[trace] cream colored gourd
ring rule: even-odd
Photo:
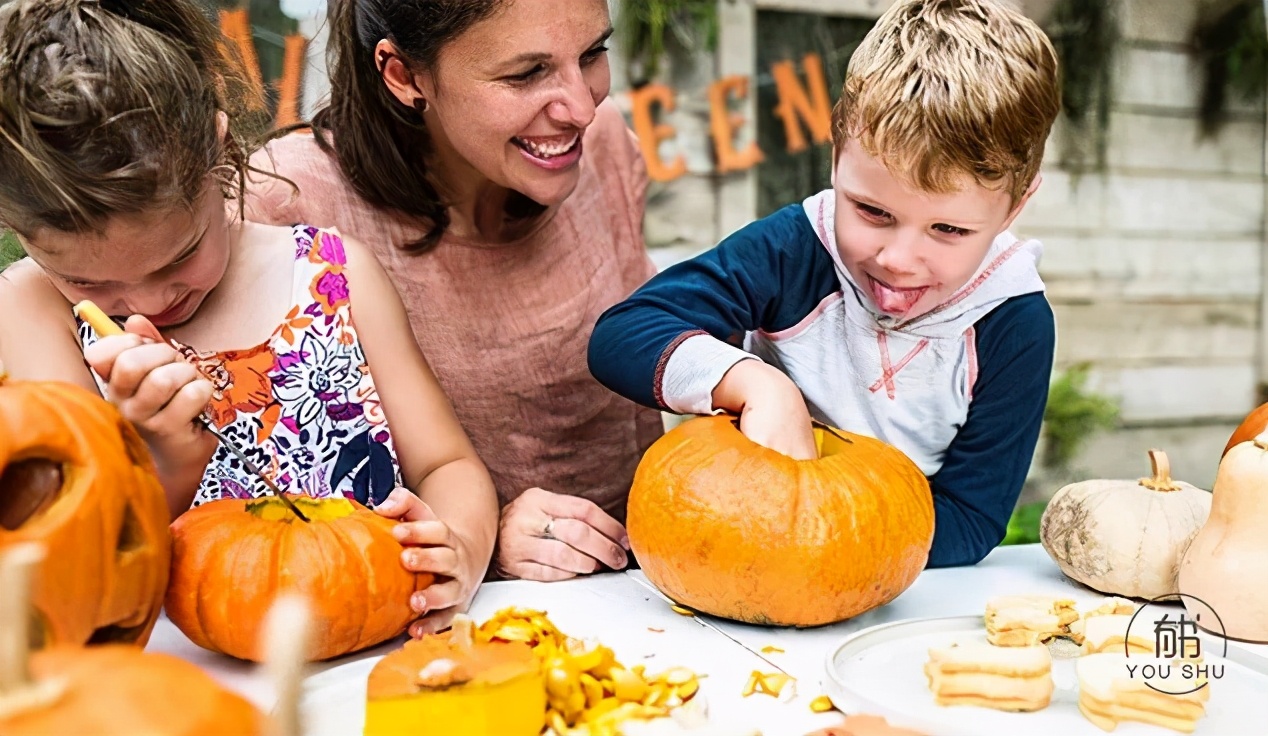
[[[1059,490],[1048,504],[1041,521],[1041,540],[1044,547],[1066,576],[1106,594],[1149,599],[1178,592],[1177,576],[1182,556],[1210,513],[1212,497],[1207,491],[1171,479],[1169,463],[1164,452],[1153,450],[1149,452],[1153,475],[1138,481],[1095,479],[1068,485]]]
[[[1200,615],[1199,626],[1238,640],[1268,643],[1268,587],[1263,583],[1268,577],[1268,501],[1268,435],[1267,431],[1231,448],[1220,463],[1214,487],[1210,516],[1183,556],[1179,578],[1180,591],[1191,617]],[[1219,615],[1217,621],[1210,610]]]

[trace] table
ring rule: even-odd
[[[766,655],[798,680],[797,697],[787,704],[759,694],[744,698],[739,695],[752,670],[771,671],[771,667],[727,638],[672,610],[648,587],[641,571],[608,573],[556,583],[509,581],[484,584],[474,600],[470,614],[479,623],[507,605],[543,609],[563,632],[581,638],[592,637],[613,648],[619,661],[626,665],[644,664],[649,674],[680,664],[708,676],[700,682],[713,722],[743,724],[763,730],[764,734],[800,734],[839,722],[840,714],[812,714],[808,701],[820,694],[826,654],[847,635],[871,626],[903,619],[982,614],[989,597],[1007,594],[1053,594],[1074,598],[1081,606],[1105,597],[1067,579],[1038,544],[1000,547],[975,567],[926,570],[906,592],[885,606],[837,624],[810,629],[780,629],[709,619],[725,632],[755,651],[771,645],[784,651]],[[267,710],[273,706],[273,689],[256,666],[202,650],[190,642],[165,617],[160,620],[146,649],[171,654],[198,664],[222,684]],[[309,678],[350,663],[382,655],[400,646],[399,639],[366,651],[309,666]],[[1268,657],[1268,645],[1229,644],[1238,646]],[[365,695],[351,686],[346,694],[349,704],[361,700]]]

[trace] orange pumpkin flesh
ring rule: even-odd
[[[59,647],[35,653],[30,660],[31,673],[37,682],[63,681],[66,689],[49,705],[0,716],[0,732],[8,736],[44,736],[50,734],[93,734],[97,736],[132,736],[136,734],[163,734],[167,736],[211,736],[221,734],[270,734],[265,717],[244,699],[221,688],[213,679],[189,662],[165,654],[145,653],[133,646],[107,645],[88,648]]]
[[[1254,440],[1257,436],[1268,428],[1268,402],[1253,410],[1243,421],[1231,436],[1223,451],[1221,457],[1225,456],[1236,445]]]
[[[631,547],[645,574],[667,596],[691,608],[730,619],[766,625],[814,626],[843,620],[889,602],[909,587],[923,569],[933,540],[934,509],[927,479],[902,452],[877,440],[849,433],[814,430],[820,458],[801,462],[749,441],[730,417],[716,416],[689,420],[662,437],[648,450],[638,467],[629,498],[627,526]]]
[[[311,601],[315,636],[310,657],[318,661],[363,649],[401,634],[416,615],[408,605],[411,594],[432,584],[433,576],[406,572],[399,558],[403,549],[390,532],[397,523],[345,498],[294,497],[294,502],[311,521],[300,521],[275,497],[251,500],[231,499],[208,503],[186,512],[171,525],[173,543],[172,576],[166,599],[167,615],[196,645],[242,659],[261,661],[259,629],[265,613],[282,591],[296,591]]]
[[[405,642],[404,647],[385,656],[372,670],[367,681],[366,736],[412,733],[461,734],[468,736],[538,736],[545,726],[547,701],[543,675],[532,649],[522,642],[490,642],[473,639],[469,619],[460,633],[458,623],[452,631]]]
[[[41,542],[49,551],[31,599],[36,610],[35,644],[146,643],[162,607],[170,563],[169,510],[149,452],[137,433],[107,401],[75,385],[47,382],[8,381],[0,371],[0,549],[22,542]]]

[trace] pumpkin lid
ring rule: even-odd
[[[452,629],[444,634],[432,635],[406,642],[402,648],[385,656],[372,670],[368,678],[367,695],[371,700],[414,695],[422,692],[470,685],[489,686],[501,684],[525,675],[540,673],[540,668],[531,648],[523,642],[482,641],[474,637],[470,618],[456,618]]]

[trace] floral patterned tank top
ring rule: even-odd
[[[206,413],[213,423],[285,492],[316,497],[342,495],[371,507],[382,501],[400,482],[400,471],[387,421],[350,313],[350,295],[344,271],[346,261],[342,240],[334,233],[301,225],[292,228],[296,245],[291,309],[266,342],[253,348],[208,354],[173,341],[173,345],[213,383],[214,393]],[[266,486],[247,471],[235,455],[219,445],[203,476],[192,505],[225,498],[247,498],[269,494]],[[85,347],[98,338],[88,323],[79,322],[79,336]]]

